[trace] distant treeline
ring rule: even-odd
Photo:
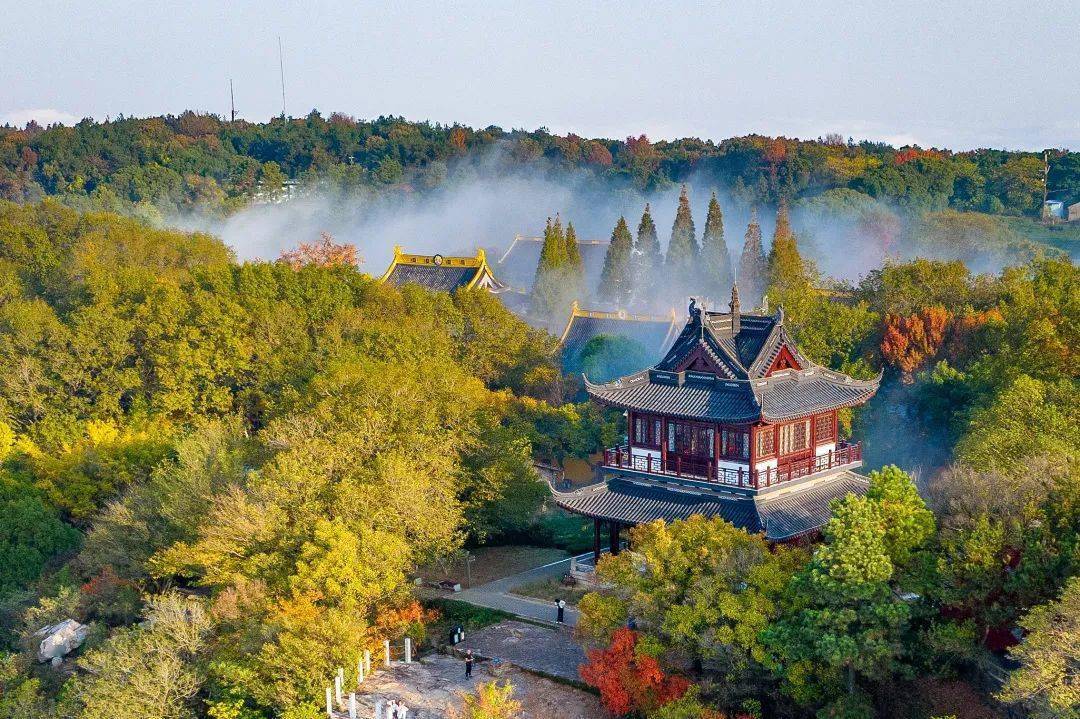
[[[781,200],[811,197],[831,189],[848,188],[910,210],[958,209],[1017,216],[1038,216],[1044,195],[1044,153],[984,149],[962,152],[854,141],[835,135],[808,141],[752,135],[715,142],[692,138],[653,142],[643,135],[622,140],[555,135],[543,128],[533,131],[447,126],[388,116],[365,122],[336,112],[326,118],[316,111],[303,118],[276,118],[266,123],[226,122],[215,116],[186,112],[178,116],[81,122],[73,127],[0,127],[0,198],[18,201],[35,200],[45,195],[61,195],[74,205],[109,210],[132,203],[164,210],[197,206],[225,212],[257,197],[272,198],[290,180],[347,192],[422,191],[439,187],[461,171],[573,173],[600,188],[649,192],[695,177],[749,204],[773,204]],[[1045,185],[1053,199],[1080,201],[1080,153],[1051,150]]]

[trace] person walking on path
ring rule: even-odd
[[[566,604],[564,599],[561,598],[556,601],[557,613],[556,624],[561,626],[564,622],[565,618],[565,608]]]
[[[467,650],[465,660],[465,675],[466,679],[471,679],[472,675],[473,667],[473,656],[471,648],[470,650]]]

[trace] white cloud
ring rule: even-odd
[[[20,109],[0,114],[0,124],[6,124],[21,127],[25,126],[30,120],[34,120],[43,127],[56,123],[71,125],[78,123],[82,118],[64,111],[48,108],[40,108],[36,109]]]

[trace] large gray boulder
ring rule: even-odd
[[[44,627],[36,632],[35,636],[42,637],[39,645],[38,662],[53,662],[65,656],[81,645],[89,633],[89,627],[80,623],[73,619],[67,619],[57,624]]]

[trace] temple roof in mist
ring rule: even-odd
[[[586,343],[599,335],[610,335],[629,339],[641,344],[653,360],[661,358],[677,329],[677,317],[674,309],[668,315],[650,315],[630,314],[623,311],[603,311],[582,309],[575,300],[571,313],[559,341],[563,368],[567,371],[575,371],[580,364],[580,354]]]
[[[531,291],[534,281],[543,241],[543,237],[527,237],[517,234],[511,244],[499,259],[495,266],[498,271],[500,279],[516,289],[527,291]],[[581,255],[588,287],[593,288],[598,285],[608,245],[608,240],[578,240],[577,244]]]
[[[590,518],[636,525],[659,519],[666,521],[683,520],[697,514],[710,518],[718,517],[752,533],[763,532],[769,541],[783,541],[820,530],[831,518],[831,502],[852,494],[864,495],[868,488],[867,480],[854,472],[843,470],[836,473],[778,492],[748,495],[688,483],[637,479],[616,475],[601,483],[570,492],[551,491],[555,504],[569,511]]]
[[[665,356],[655,366],[601,385],[585,381],[588,394],[599,402],[616,408],[717,422],[742,423],[757,421],[777,422],[860,404],[871,398],[880,384],[880,376],[864,382],[819,366],[803,356],[786,331],[782,309],[775,314],[740,314],[734,293],[734,313],[708,312],[691,305],[689,319]]]
[[[494,277],[483,250],[479,250],[475,257],[405,254],[400,246],[395,246],[393,258],[390,265],[380,278],[380,282],[385,282],[399,287],[409,284],[414,284],[436,291],[451,291],[461,288],[483,288],[497,294],[509,289]]]

